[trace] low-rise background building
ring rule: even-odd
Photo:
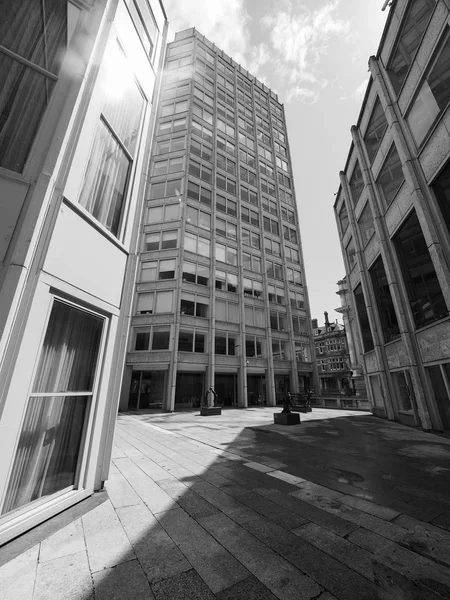
[[[312,320],[316,360],[317,364],[319,381],[320,386],[316,393],[324,396],[333,395],[343,395],[350,396],[354,395],[354,391],[351,379],[352,373],[349,365],[350,361],[348,350],[345,330],[344,326],[336,321],[335,323],[330,323],[328,317],[328,313],[324,312],[324,325],[319,328],[317,319]]]

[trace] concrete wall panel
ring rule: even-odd
[[[120,304],[127,255],[104,235],[95,229],[68,206],[64,204],[61,209],[44,266],[44,271],[119,308]]]

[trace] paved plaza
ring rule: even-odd
[[[221,416],[201,417],[198,411],[168,414],[150,412],[119,414],[110,476],[107,489],[0,549],[0,599],[5,600],[130,600],[141,599],[174,600],[369,600],[373,599],[436,600],[450,597],[450,439],[375,418],[368,413],[315,408],[311,413],[301,415],[301,425],[286,427],[272,424],[275,408],[225,409]]]

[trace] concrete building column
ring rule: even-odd
[[[373,305],[373,296],[363,252],[361,250],[361,244],[357,234],[357,229],[353,207],[350,201],[351,195],[350,189],[345,174],[341,171],[340,173],[341,185],[345,195],[348,200],[347,207],[350,226],[353,233],[353,239],[355,246],[356,265],[359,272],[359,277],[366,304],[366,308],[372,337],[374,345],[374,350],[378,365],[381,371],[380,376],[382,388],[388,393],[388,397],[391,398],[390,389],[390,384],[387,375],[388,367],[385,355],[379,335],[379,327]],[[386,414],[389,420],[394,420],[395,416],[390,402],[385,405]],[[352,126],[352,136],[356,133],[356,128]],[[355,305],[355,315],[357,313]]]

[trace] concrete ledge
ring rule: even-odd
[[[300,415],[297,413],[274,413],[274,424],[287,425],[291,425],[300,424]]]
[[[221,415],[222,408],[220,406],[218,407],[202,407],[201,410],[200,415],[202,416],[206,416]]]

